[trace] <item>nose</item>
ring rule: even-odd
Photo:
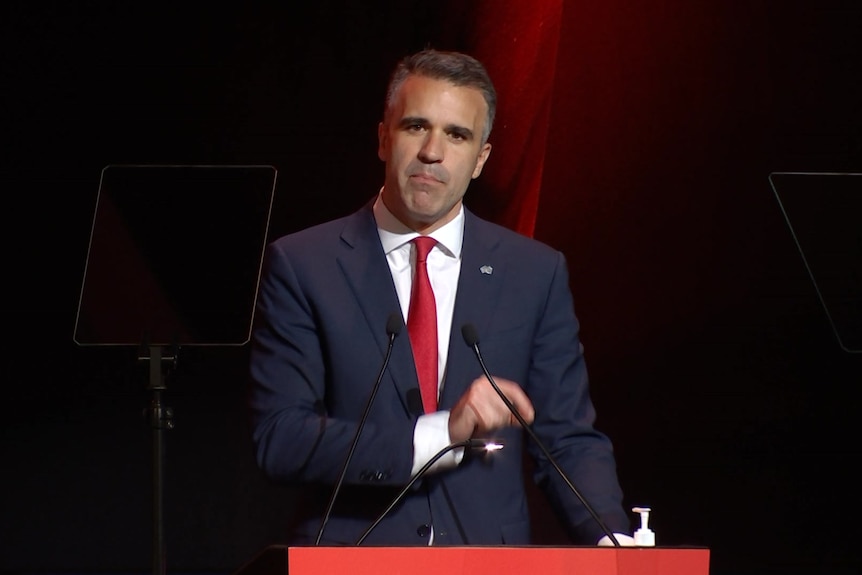
[[[422,146],[419,151],[418,158],[425,163],[437,163],[442,161],[443,157],[443,135],[439,134],[432,130],[427,132],[427,134]]]

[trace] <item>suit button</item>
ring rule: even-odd
[[[420,537],[425,538],[429,536],[430,532],[430,526],[426,524],[424,524],[417,527],[417,533]]]
[[[359,477],[361,481],[376,482],[384,481],[390,477],[391,473],[387,471],[365,470],[360,472]]]

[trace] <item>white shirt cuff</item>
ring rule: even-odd
[[[411,474],[415,475],[423,466],[442,450],[446,448],[451,443],[448,430],[449,411],[439,411],[419,416],[414,431],[414,456]],[[427,473],[454,468],[463,460],[464,448],[460,447],[451,450],[441,457],[428,469]]]

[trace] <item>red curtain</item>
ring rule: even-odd
[[[462,2],[452,13],[450,35],[453,28],[466,30],[465,36],[458,44],[485,64],[497,88],[499,101],[494,129],[490,138],[493,147],[489,162],[480,178],[473,184],[466,200],[472,209],[489,219],[529,236],[533,235],[536,223],[546,150],[561,23],[563,0],[534,0],[530,2],[474,2],[467,9]]]

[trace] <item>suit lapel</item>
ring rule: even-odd
[[[481,375],[481,368],[473,351],[464,341],[461,330],[465,324],[472,323],[480,336],[487,331],[493,313],[497,306],[507,270],[503,253],[498,249],[499,237],[491,225],[465,210],[465,231],[459,280],[450,337],[446,377],[440,400],[440,409],[450,409],[473,379]],[[391,313],[400,313],[400,307],[388,265],[380,243],[370,203],[347,219],[341,238],[344,249],[339,252],[338,261],[367,321],[370,335],[383,356],[388,345],[385,322]],[[397,388],[405,410],[410,411],[407,399],[412,390],[418,390],[418,381],[405,325],[396,339],[388,369],[389,378]]]
[[[380,242],[376,224],[371,207],[374,203],[369,203],[347,220],[341,238],[343,248],[337,257],[338,262],[367,321],[370,335],[380,351],[382,359],[387,350],[389,338],[386,332],[386,326],[389,316],[394,313],[401,315],[401,310],[387,261]],[[401,333],[396,336],[387,372],[390,380],[397,388],[405,410],[409,411],[407,399],[411,389],[418,389],[418,381],[406,328],[402,323]]]
[[[506,270],[504,255],[498,248],[499,239],[491,226],[465,209],[465,227],[461,267],[451,330],[446,378],[440,400],[440,409],[450,409],[475,377],[481,376],[481,368],[473,351],[465,342],[462,335],[462,327],[471,322],[476,328],[480,336],[486,331],[504,285]]]

